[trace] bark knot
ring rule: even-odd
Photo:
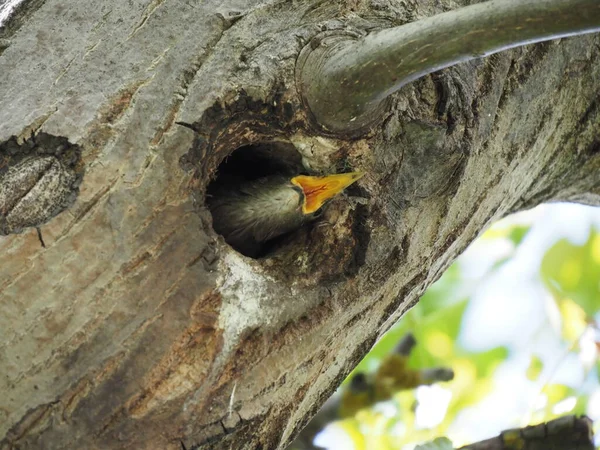
[[[71,205],[75,200],[83,173],[83,168],[80,162],[81,150],[79,146],[69,143],[66,138],[39,133],[21,142],[15,137],[0,143],[0,235],[16,234],[28,227],[37,227],[45,223]]]

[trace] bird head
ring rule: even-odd
[[[303,196],[302,212],[306,215],[312,214],[318,211],[324,204],[363,176],[363,172],[351,172],[349,173],[337,174],[325,176],[307,176],[303,175],[297,176],[291,179],[292,184],[298,187],[302,190]]]
[[[295,230],[316,217],[316,214],[325,203],[364,175],[360,171],[319,177],[302,175],[291,178],[276,176],[262,178],[237,185],[221,184],[206,199],[213,218],[213,226],[216,232],[222,235],[229,244],[242,253],[248,256],[255,256],[261,254],[263,244],[276,237]]]

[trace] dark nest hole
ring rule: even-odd
[[[292,231],[258,244],[254,242],[236,242],[218,231],[228,228],[228,224],[223,223],[225,219],[218,214],[216,205],[223,200],[223,197],[239,190],[241,186],[247,185],[257,180],[279,178],[288,180],[299,174],[307,174],[302,164],[302,157],[292,144],[285,142],[276,142],[272,141],[243,146],[235,150],[223,160],[217,169],[216,177],[208,184],[206,203],[213,217],[213,224],[215,231],[223,236],[228,244],[237,251],[245,255],[256,259],[261,258],[273,253],[291,240],[296,233],[307,230],[308,223],[299,229]]]

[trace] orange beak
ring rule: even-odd
[[[341,192],[363,176],[363,172],[350,172],[352,173],[336,174],[322,177],[308,176],[297,176],[292,178],[291,182],[302,189],[304,194],[304,200],[302,210],[304,214],[310,214],[315,212],[321,208],[325,202]]]

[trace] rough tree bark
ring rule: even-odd
[[[92,1],[31,0],[19,8],[0,35],[0,233],[0,311],[0,448],[172,449],[189,448],[284,448],[363,355],[486,226],[509,213],[555,199],[600,204],[600,38],[592,35],[533,45],[465,63],[418,80],[392,96],[381,119],[360,136],[326,136],[309,121],[296,89],[295,62],[302,49],[317,35],[343,33],[359,36],[374,30],[398,25],[471,3],[467,0],[281,0]],[[308,170],[330,172],[352,167],[367,172],[359,186],[331,204],[319,222],[281,241],[258,261],[239,255],[212,231],[210,214],[204,206],[204,190],[220,164],[233,150],[252,144],[270,147],[274,160],[296,148]]]

